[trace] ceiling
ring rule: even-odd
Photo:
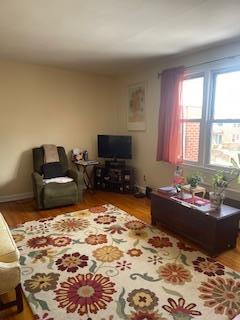
[[[127,70],[141,63],[146,63],[158,58],[178,54],[223,42],[240,36],[240,0],[0,0],[0,57],[14,60],[76,68],[89,71],[112,74]]]

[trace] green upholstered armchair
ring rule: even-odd
[[[68,161],[64,147],[57,147],[60,162],[63,168],[64,176],[67,176],[73,179],[73,181],[65,183],[59,183],[51,182],[53,183],[44,184],[42,173],[42,166],[44,163],[44,151],[42,147],[32,149],[33,155],[33,163],[34,171],[32,174],[32,178],[34,195],[38,209],[43,209],[72,204],[79,203],[82,199],[83,183],[83,179],[82,175],[78,170],[68,169]]]

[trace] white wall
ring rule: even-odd
[[[26,64],[0,61],[0,148],[1,152],[0,161],[0,199],[17,194],[24,194],[32,191],[31,181],[32,163],[31,148],[47,143],[65,146],[67,153],[74,147],[81,147],[89,150],[90,157],[94,158],[96,154],[96,138],[98,133],[115,133],[117,125],[115,90],[114,79],[107,77],[55,68]]]

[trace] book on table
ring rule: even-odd
[[[196,196],[193,197],[191,194],[184,193],[182,194],[178,194],[174,196],[171,197],[171,199],[180,203],[185,206],[190,207],[206,213],[212,211],[216,210],[212,208],[211,209],[211,204],[209,200]]]
[[[168,194],[173,194],[177,192],[176,189],[176,187],[172,186],[162,186],[164,187],[160,187],[159,186],[158,191],[161,192]]]

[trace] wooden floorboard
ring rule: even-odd
[[[151,219],[150,214],[150,200],[146,198],[138,199],[131,195],[126,195],[114,193],[97,191],[98,192],[87,192],[85,193],[83,202],[77,205],[69,206],[48,210],[37,211],[34,200],[24,200],[5,203],[0,203],[0,212],[2,213],[10,227],[14,227],[24,222],[38,219],[51,216],[57,216],[57,215],[84,209],[103,204],[110,203],[146,222],[150,223]],[[216,258],[225,265],[235,270],[240,272],[240,237],[238,237],[238,241],[237,248],[225,252]],[[25,299],[24,300],[24,311],[20,314],[16,314],[14,308],[5,311],[0,313],[0,319],[13,320],[30,320],[34,319],[31,311]],[[14,296],[11,294],[4,297],[7,300]]]

